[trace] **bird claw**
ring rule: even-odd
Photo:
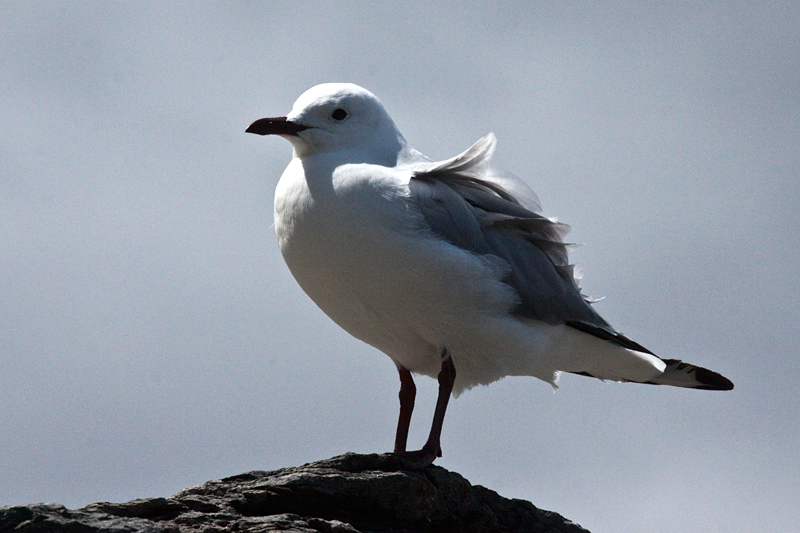
[[[391,455],[399,458],[406,462],[409,469],[415,470],[424,468],[431,465],[437,458],[442,456],[440,447],[438,445],[434,451],[433,446],[426,446],[419,450],[413,451],[392,452]]]

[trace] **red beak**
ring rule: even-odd
[[[288,121],[286,117],[272,117],[270,118],[264,118],[254,121],[246,130],[247,133],[252,133],[260,135],[295,135],[299,132],[309,128],[304,126]]]

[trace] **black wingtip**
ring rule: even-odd
[[[696,379],[703,385],[695,387],[704,390],[714,390],[723,391],[734,390],[734,383],[720,374],[704,368],[697,368],[695,375]]]
[[[734,389],[734,384],[730,380],[718,373],[710,370],[675,359],[664,359],[663,361],[667,366],[663,374],[645,383],[659,385],[666,385],[696,389],[700,390],[721,391],[726,391]]]

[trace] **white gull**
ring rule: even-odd
[[[541,214],[537,197],[520,179],[492,168],[488,163],[497,142],[490,133],[460,155],[434,163],[408,144],[374,94],[354,84],[321,84],[302,94],[288,116],[256,120],[246,132],[279,135],[292,142],[294,157],[280,178],[275,197],[275,227],[282,255],[299,285],[329,317],[352,335],[389,355],[401,374],[400,411],[394,453],[423,466],[441,456],[440,434],[449,395],[508,376],[534,376],[555,386],[560,372],[569,372],[606,380],[668,385],[709,390],[731,390],[734,384],[715,372],[673,359],[662,359],[611,327],[593,308],[580,291],[562,239],[569,228]],[[439,396],[428,441],[419,452],[405,451],[415,392],[412,372],[439,378]]]

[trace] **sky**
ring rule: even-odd
[[[539,194],[545,213],[571,225],[572,258],[584,271],[583,286],[602,315],[624,333],[664,358],[679,358],[724,373],[737,387],[728,393],[609,383],[566,374],[557,392],[535,378],[511,378],[471,390],[449,403],[438,464],[498,492],[558,512],[594,532],[779,531],[800,520],[800,418],[798,406],[800,146],[800,9],[796,2],[578,2],[506,3],[346,2],[113,3],[2,2],[0,15],[0,505],[52,501],[74,508],[93,502],[171,495],[183,488],[238,473],[297,465],[348,452],[386,452],[393,446],[399,382],[391,360],[337,328],[302,292],[283,263],[272,229],[273,190],[292,153],[287,141],[244,134],[253,119],[287,114],[298,95],[319,82],[354,82],[378,95],[411,145],[436,160],[452,157],[492,130],[499,140],[494,164],[521,177]],[[420,447],[426,437],[436,397],[436,382],[421,376],[409,446]]]

